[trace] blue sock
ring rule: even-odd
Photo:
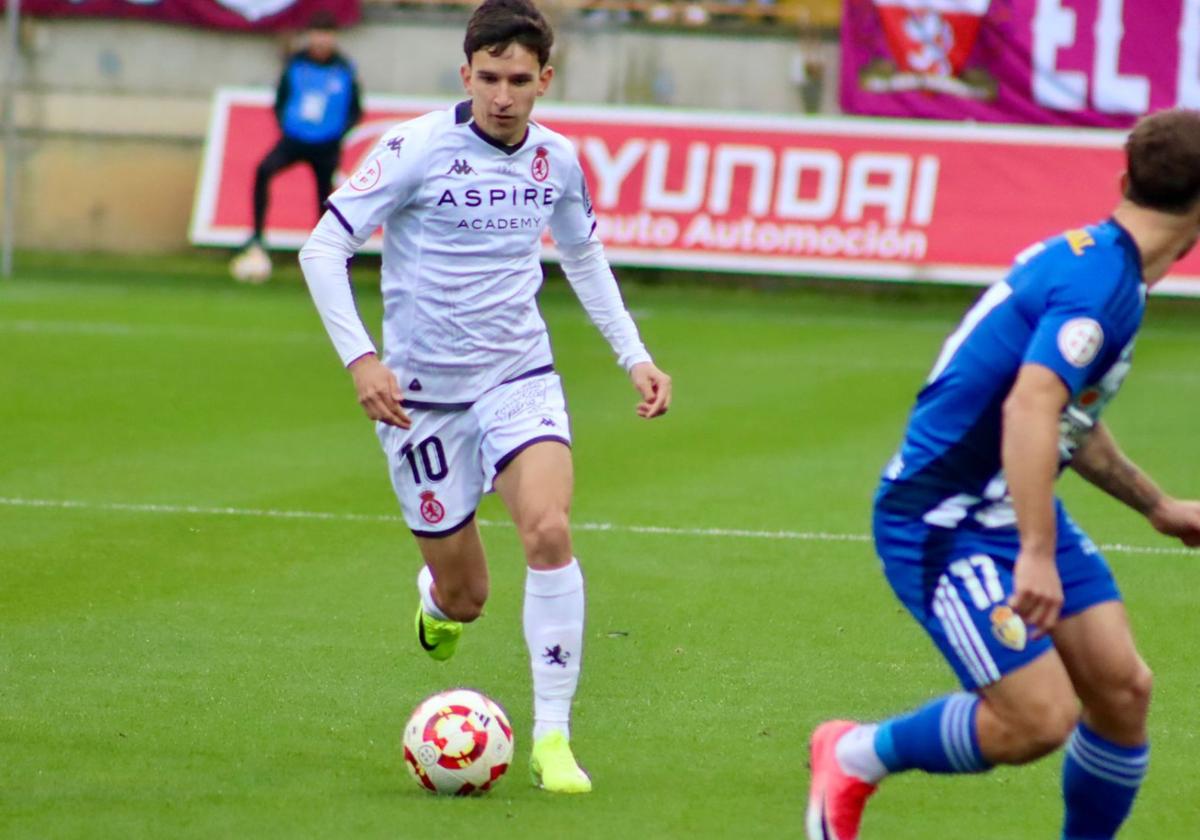
[[[987,770],[991,766],[981,754],[975,720],[980,699],[973,694],[959,693],[940,698],[915,711],[880,723],[875,736],[875,750],[883,764],[893,773],[911,769],[919,769],[932,773],[972,773]]]
[[[1062,788],[1066,811],[1062,840],[1107,840],[1114,837],[1129,813],[1148,766],[1149,746],[1128,747],[1117,745],[1097,734],[1081,722],[1068,741],[1063,769]]]

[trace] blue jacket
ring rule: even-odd
[[[361,117],[360,90],[353,65],[337,52],[325,62],[317,62],[305,52],[298,52],[289,59],[278,85],[274,110],[284,136],[289,139],[310,144],[337,143]]]

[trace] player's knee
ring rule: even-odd
[[[1153,688],[1153,673],[1145,663],[1140,663],[1130,686],[1131,698],[1140,718],[1144,719],[1148,714]]]
[[[1110,709],[1110,715],[1125,724],[1135,726],[1144,722],[1148,715],[1153,686],[1153,675],[1147,664],[1140,662],[1116,685],[1106,693],[1106,699]]]
[[[548,510],[531,517],[522,527],[521,535],[530,564],[545,568],[554,568],[570,562],[570,541],[568,516],[565,511]]]

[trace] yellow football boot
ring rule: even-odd
[[[415,624],[417,638],[423,650],[433,659],[439,661],[448,660],[455,652],[459,638],[463,631],[463,623],[454,621],[437,619],[425,613],[420,604],[416,613]]]
[[[534,744],[530,761],[530,768],[534,785],[548,791],[558,793],[589,793],[592,789],[592,783],[585,771],[580,768],[571,750],[568,740],[561,731],[554,730],[541,737]]]

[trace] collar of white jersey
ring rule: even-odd
[[[513,155],[524,147],[529,138],[531,121],[527,126],[525,134],[519,142],[512,145],[506,144],[492,137],[479,128],[473,117],[471,100],[466,100],[457,104],[454,109],[455,121],[457,125],[465,125],[480,139],[489,145],[509,155]]]

